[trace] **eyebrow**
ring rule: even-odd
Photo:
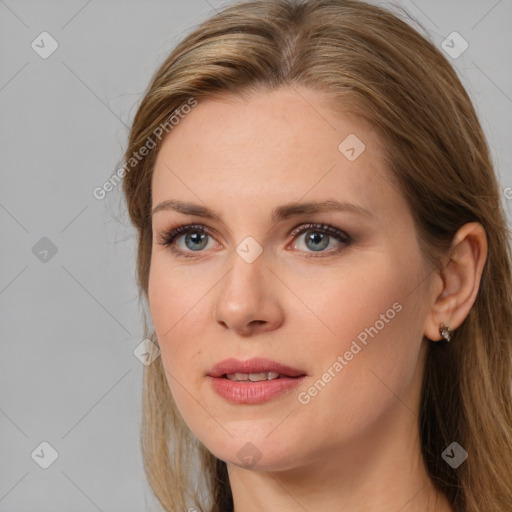
[[[368,217],[375,217],[370,211],[358,205],[351,203],[329,199],[324,201],[314,202],[294,202],[279,206],[272,211],[271,220],[274,223],[302,214],[307,214],[320,213],[334,211],[344,211],[354,213]],[[160,211],[173,210],[184,214],[198,216],[221,222],[224,222],[221,216],[209,208],[199,204],[170,199],[160,203],[153,208],[152,215]]]

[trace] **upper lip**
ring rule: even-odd
[[[208,374],[208,376],[215,377],[220,377],[226,374],[239,373],[258,373],[272,371],[277,372],[281,375],[285,376],[294,377],[305,375],[304,371],[264,358],[254,358],[243,361],[234,358],[230,358],[219,362],[215,365]]]

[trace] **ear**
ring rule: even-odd
[[[470,222],[461,227],[454,236],[448,256],[443,263],[443,271],[436,273],[436,283],[433,287],[431,307],[426,319],[424,329],[425,336],[434,342],[442,339],[439,329],[442,324],[455,330],[460,326],[469,313],[475,301],[479,289],[481,276],[487,256],[488,247],[486,234],[482,224],[475,222]]]

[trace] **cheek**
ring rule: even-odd
[[[159,343],[163,363],[173,395],[179,382],[185,385],[195,376],[201,374],[204,370],[197,361],[202,351],[201,344],[206,336],[200,332],[204,330],[203,324],[208,318],[208,313],[205,309],[207,302],[205,298],[212,285],[200,277],[196,278],[192,282],[188,279],[184,279],[183,274],[167,267],[164,258],[153,258],[151,266],[148,289],[148,298],[151,315]]]
[[[309,338],[311,353],[317,359],[320,354],[339,354],[349,349],[353,340],[358,339],[364,347],[364,342],[376,338],[385,338],[392,324],[396,327],[401,321],[404,300],[410,290],[410,280],[406,269],[400,269],[391,258],[374,258],[360,256],[359,265],[349,265],[352,271],[348,272],[342,268],[335,269],[327,275],[319,275],[317,280],[318,286],[311,286],[315,279],[302,282],[301,288],[295,287],[294,291],[309,306],[300,317],[301,324],[307,320],[308,324],[304,326],[310,334]],[[308,341],[307,337],[303,336],[304,341]]]
[[[405,396],[417,370],[420,354],[425,306],[421,293],[422,287],[415,288],[424,275],[415,257],[399,266],[396,258],[382,259],[377,267],[378,271],[362,266],[355,272],[333,274],[333,279],[325,280],[322,289],[307,295],[308,303],[313,305],[318,320],[311,316],[311,323],[301,336],[306,342],[302,348],[305,361],[310,361],[315,377],[309,381],[317,389],[306,388],[307,396],[303,395],[304,401],[316,402],[318,407],[312,406],[319,414],[333,406],[340,413],[352,415],[363,423],[379,410],[385,409],[394,395]]]
[[[188,322],[190,316],[197,318],[201,307],[201,299],[209,290],[207,279],[195,273],[181,271],[169,265],[164,255],[154,255],[151,263],[148,288],[148,298],[152,316],[156,330],[168,337],[172,337],[172,333],[180,328],[180,324]]]
[[[201,385],[206,371],[204,357],[212,349],[202,345],[207,343],[204,330],[204,324],[209,317],[205,307],[207,302],[205,296],[212,285],[207,285],[204,280],[196,279],[192,283],[175,272],[171,272],[155,263],[150,275],[148,293],[151,314],[160,349],[161,360],[165,373],[166,380],[176,406],[176,411],[201,442],[208,446],[212,433],[216,431],[217,423],[211,418],[222,417],[221,413],[217,414],[204,395]],[[222,444],[227,441],[222,437]]]
[[[339,292],[340,301],[331,306],[325,317],[326,321],[336,333],[336,341],[330,343],[326,341],[309,354],[311,358],[321,358],[316,375],[317,379],[302,398],[310,403],[304,407],[312,407],[309,413],[319,418],[319,425],[331,425],[326,428],[334,436],[338,434],[339,422],[327,422],[325,411],[331,419],[337,418],[350,430],[356,431],[372,425],[387,411],[405,404],[413,411],[420,369],[423,362],[420,354],[425,307],[420,290],[411,291],[411,281],[405,273],[400,277],[395,270],[378,279],[361,279],[357,287]]]

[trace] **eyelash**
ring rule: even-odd
[[[344,245],[338,248],[327,251],[319,251],[319,255],[307,251],[308,254],[304,257],[314,258],[331,256],[338,253],[345,247],[349,246],[353,241],[352,237],[344,232],[338,229],[328,225],[322,224],[308,223],[310,224],[303,224],[294,229],[290,234],[293,239],[302,234],[309,231],[313,231],[322,233],[334,238]],[[195,232],[208,235],[213,238],[213,236],[209,229],[202,225],[193,224],[183,225],[171,228],[162,234],[158,242],[161,245],[169,248],[176,256],[190,258],[196,258],[197,256],[190,254],[195,252],[199,253],[205,251],[182,251],[177,249],[174,242],[179,235],[186,234],[190,232]]]

